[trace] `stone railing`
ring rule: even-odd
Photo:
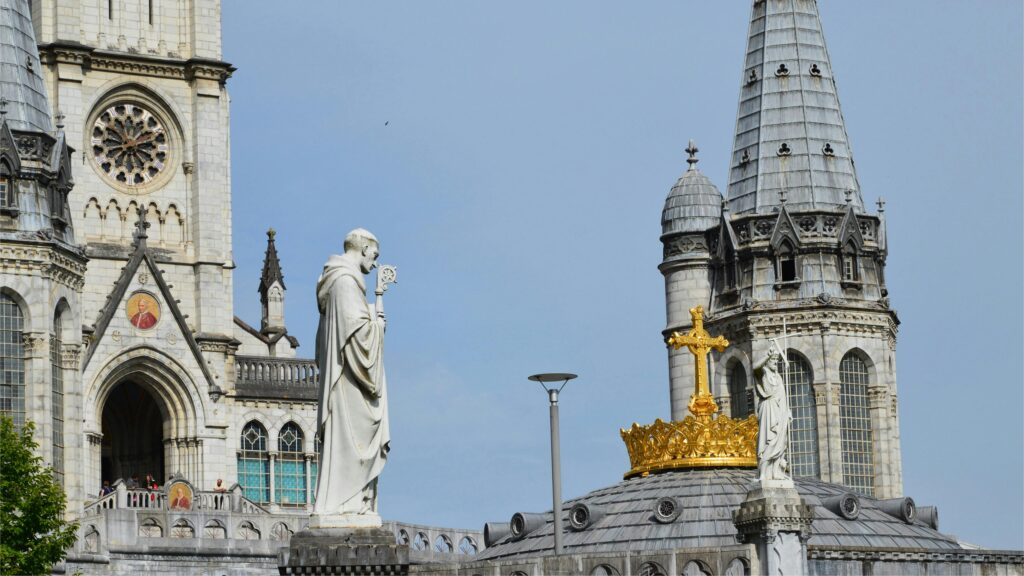
[[[167,510],[167,495],[163,490],[129,489],[123,482],[119,481],[114,484],[114,491],[86,505],[84,509],[85,515],[99,514],[104,510],[120,509],[151,510]],[[193,495],[192,510],[218,510],[238,512],[245,514],[266,514],[267,510],[241,495],[241,490],[237,488],[226,492],[204,491],[195,491]]]
[[[250,356],[235,356],[235,384],[236,394],[240,396],[309,400],[315,400],[318,392],[318,374],[315,361],[310,359],[300,359]]]

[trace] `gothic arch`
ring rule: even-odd
[[[729,371],[736,362],[741,363],[745,372],[750,378],[751,372],[751,362],[747,353],[739,346],[727,348],[725,352],[721,354],[715,363],[712,376],[712,393],[717,396],[725,396],[729,395],[728,378]]]
[[[878,383],[876,364],[870,355],[860,347],[855,346],[845,350],[841,355],[837,355],[838,361],[834,368],[837,374],[839,373],[839,363],[850,354],[855,355],[864,362],[867,368],[869,377],[869,382],[873,384]]]
[[[86,430],[101,430],[101,417],[107,398],[115,387],[130,378],[148,391],[156,400],[165,420],[164,438],[197,436],[198,432],[205,429],[205,407],[202,394],[186,370],[174,359],[160,351],[147,346],[139,346],[128,349],[107,361],[93,379],[86,393]]]
[[[22,291],[29,287],[27,286],[17,287],[5,286],[0,287],[0,293],[12,299],[20,309],[22,316],[22,324],[24,333],[37,331],[33,321],[34,319],[29,304],[22,295]],[[14,283],[22,283],[18,277]],[[44,320],[49,324],[50,317]],[[22,287],[22,290],[17,289]]]

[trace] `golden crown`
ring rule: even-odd
[[[686,346],[694,356],[696,365],[695,390],[688,405],[691,415],[680,421],[665,422],[658,418],[653,424],[644,426],[634,423],[630,429],[619,429],[630,458],[631,468],[625,475],[625,479],[668,470],[715,467],[757,467],[757,416],[752,415],[745,419],[734,419],[718,413],[719,408],[709,390],[707,372],[707,355],[712,348],[722,352],[730,343],[721,336],[713,337],[703,328],[703,307],[698,306],[690,310],[693,327],[686,336],[675,331],[666,342],[676,349]]]

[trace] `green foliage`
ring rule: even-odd
[[[54,479],[52,469],[44,465],[35,451],[38,445],[33,439],[34,425],[28,421],[19,433],[9,416],[0,415],[0,574],[48,574],[52,566],[64,558],[66,551],[76,540],[77,524],[64,521],[66,498],[62,486]]]

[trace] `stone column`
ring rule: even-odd
[[[307,454],[304,458],[306,496],[305,501],[308,509],[312,503],[312,491],[316,488],[311,486],[311,456]]]
[[[759,483],[748,492],[746,499],[733,514],[734,523],[738,531],[738,541],[755,544],[760,569],[754,573],[770,575],[783,574],[808,574],[806,543],[810,536],[810,527],[813,520],[813,507],[801,498],[789,480]]]
[[[820,473],[820,479],[827,482],[835,481],[832,477],[829,454],[828,398],[829,386],[826,382],[816,382],[812,385],[816,409],[817,427],[818,456]]]
[[[271,452],[269,456],[270,463],[269,470],[269,503],[276,503],[275,485],[276,453]]]
[[[890,462],[890,445],[889,416],[888,412],[889,404],[889,395],[887,387],[883,386],[872,386],[868,389],[869,399],[869,408],[873,445],[874,497],[881,499],[892,498],[897,496],[893,491],[891,483],[892,478]]]

